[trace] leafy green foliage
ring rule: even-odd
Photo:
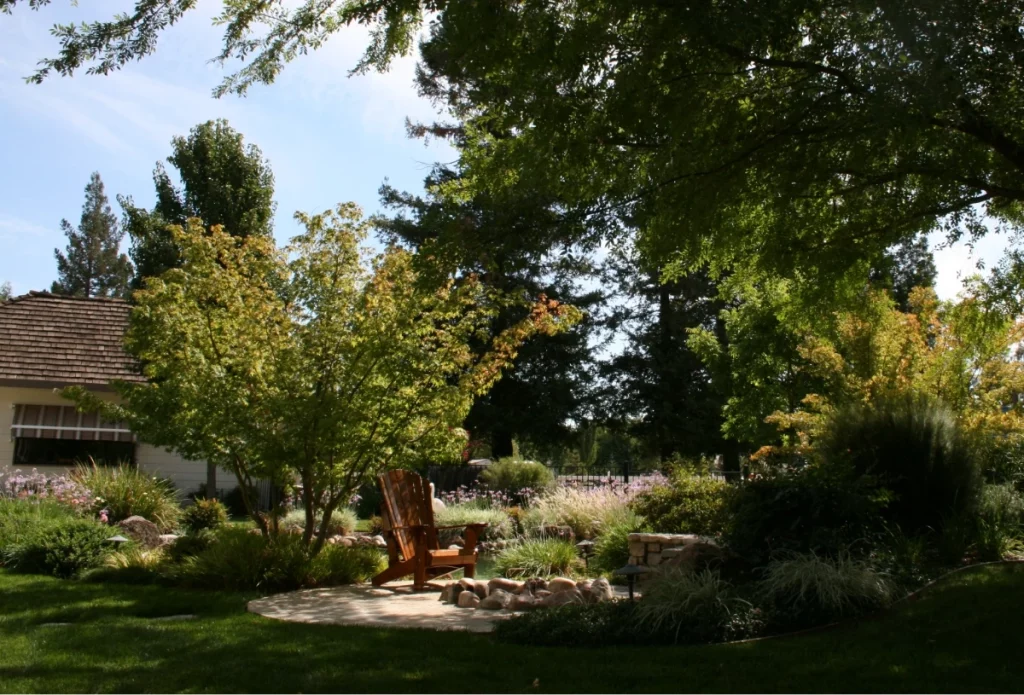
[[[334,510],[327,526],[327,532],[329,536],[341,535],[343,536],[350,535],[355,531],[358,520],[354,511],[348,508]],[[281,530],[293,533],[300,533],[304,530],[306,522],[305,511],[298,509],[290,512],[279,521]],[[319,527],[322,520],[317,518],[315,522]]]
[[[77,576],[84,571],[99,565],[110,549],[106,541],[110,531],[108,527],[90,520],[73,518],[61,520],[45,525],[20,543],[8,548],[8,560],[11,567],[21,572],[47,574],[62,578],[69,578]]]
[[[182,515],[182,525],[191,535],[204,530],[215,530],[226,524],[228,520],[227,508],[217,499],[200,499],[195,500],[193,504],[186,508]]]
[[[827,460],[849,463],[857,475],[872,477],[878,485],[893,493],[885,512],[886,517],[907,531],[919,531],[927,528],[940,529],[946,518],[971,512],[977,506],[981,485],[981,477],[970,443],[960,430],[952,413],[934,400],[920,397],[900,397],[878,401],[868,406],[853,406],[837,411],[820,440],[820,452]]]
[[[141,516],[154,523],[165,533],[174,531],[181,517],[181,509],[178,498],[178,492],[171,481],[147,474],[131,464],[122,464],[118,466],[79,466],[71,475],[94,494],[93,511],[97,513],[104,509],[108,510],[109,522],[115,523],[131,516]]]
[[[727,528],[729,495],[732,489],[727,482],[705,475],[697,475],[680,468],[671,474],[667,485],[657,485],[639,494],[631,504],[632,509],[647,520],[651,527],[661,533],[692,533],[710,536],[722,534]]]
[[[504,549],[495,559],[495,569],[500,575],[514,577],[546,577],[572,574],[580,568],[582,563],[573,543],[557,539],[528,539],[517,545]]]
[[[243,529],[226,528],[217,534],[215,542],[196,556],[184,560],[176,577],[179,583],[200,588],[236,590],[258,590],[265,593],[291,590],[304,587],[329,586],[365,581],[378,572],[383,564],[383,557],[377,549],[327,545],[314,558],[309,556],[308,549],[299,536],[286,533],[269,542],[262,536]]]
[[[782,550],[805,552],[833,553],[863,538],[877,527],[886,500],[869,482],[857,477],[840,466],[813,465],[803,469],[766,475],[741,483],[737,488],[730,503],[732,519],[726,538],[728,546],[745,558],[755,561],[765,560],[771,553]]]
[[[124,210],[124,225],[132,239],[131,254],[136,267],[136,274],[132,284],[134,289],[142,288],[145,278],[158,276],[182,262],[182,252],[168,227],[172,225],[185,226],[189,218],[197,218],[209,228],[219,224],[228,234],[238,237],[257,235],[271,236],[275,205],[273,201],[274,181],[269,164],[255,145],[246,145],[242,135],[229,126],[225,119],[205,122],[193,128],[187,137],[175,137],[172,141],[173,154],[167,160],[177,171],[182,183],[180,191],[174,184],[162,164],[158,164],[153,174],[157,201],[154,209],[149,211],[136,207],[130,198],[118,198]]]
[[[551,487],[554,481],[554,477],[550,470],[542,463],[511,458],[505,458],[491,463],[480,475],[480,482],[492,491],[499,491],[514,498],[524,489],[538,494]]]
[[[217,537],[214,531],[207,529],[178,537],[166,550],[166,558],[174,562],[181,562],[186,558],[198,556],[215,542]]]
[[[1006,483],[999,485],[986,485],[982,489],[977,520],[979,553],[985,560],[1001,560],[1010,549],[1020,549],[1024,519],[1024,498],[1013,484]]]
[[[78,229],[74,229],[66,219],[61,220],[61,229],[69,241],[65,254],[55,248],[54,253],[57,262],[58,280],[53,283],[51,291],[58,294],[88,297],[123,297],[127,295],[132,266],[127,256],[119,252],[120,242],[124,235],[109,205],[100,176],[94,171],[85,190],[86,196]]]
[[[29,500],[0,498],[0,565],[6,565],[13,561],[16,549],[32,540],[44,529],[64,521],[73,519],[77,516],[71,509],[64,505],[54,502],[42,500]]]
[[[847,553],[839,553],[831,557],[824,557],[812,553],[788,555],[774,560],[765,567],[761,588],[764,594],[778,609],[783,622],[805,625],[819,624],[885,606],[895,598],[895,589],[888,577],[878,573],[867,563],[855,559]]]
[[[669,641],[640,628],[636,617],[638,604],[625,601],[610,601],[594,604],[572,604],[537,610],[496,622],[494,634],[498,641],[506,643],[533,646],[578,647],[598,647],[616,645],[665,643]]]

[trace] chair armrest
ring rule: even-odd
[[[434,528],[438,530],[444,530],[470,528],[479,528],[477,529],[485,528],[489,526],[489,524],[485,522],[475,523],[457,525],[441,526],[435,526]]]
[[[426,528],[426,526],[422,524],[418,524],[414,525],[406,525],[392,526],[387,530],[413,530]]]

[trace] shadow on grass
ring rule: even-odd
[[[0,689],[13,691],[358,692],[455,691],[545,692],[698,691],[1017,691],[1022,675],[1015,618],[1024,610],[1024,571],[1016,567],[994,567],[963,574],[887,617],[826,633],[746,644],[691,647],[575,649],[514,647],[480,635],[283,623],[244,613],[244,596],[144,587],[86,584],[0,574],[0,634],[6,646],[0,653]],[[188,621],[153,621],[148,616],[193,613],[199,617]],[[45,627],[39,622],[70,622],[74,625]]]

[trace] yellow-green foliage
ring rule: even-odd
[[[541,526],[551,525],[571,527],[577,538],[590,538],[601,534],[602,530],[631,520],[633,516],[629,508],[629,497],[624,491],[613,489],[610,485],[590,488],[577,488],[560,486],[552,489],[533,502],[523,521],[529,533]]]
[[[639,494],[631,504],[632,509],[646,520],[654,531],[664,533],[691,533],[705,535],[716,535],[724,532],[728,518],[728,501],[731,488],[726,482],[706,475],[698,475],[681,469],[673,472],[666,485],[657,485]]]

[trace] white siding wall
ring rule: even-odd
[[[196,490],[198,485],[206,480],[206,466],[204,462],[189,461],[172,452],[140,442],[136,450],[136,458],[139,468],[149,473],[171,479],[185,493]],[[14,443],[11,431],[15,404],[56,405],[68,405],[69,401],[61,397],[51,389],[0,387],[0,469],[6,470],[13,467]],[[218,488],[234,487],[234,478],[222,471],[218,471]],[[115,394],[99,394],[103,397],[113,398]]]

